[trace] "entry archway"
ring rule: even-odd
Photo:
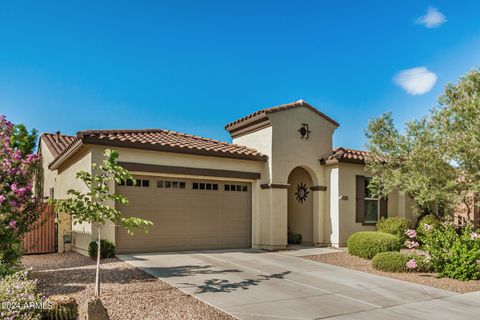
[[[289,173],[288,182],[288,232],[295,234],[302,234],[302,239],[301,243],[309,245],[313,244],[313,199],[312,192],[310,188],[312,185],[312,179],[309,173],[303,167],[296,167]]]

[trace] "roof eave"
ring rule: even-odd
[[[205,156],[209,156],[233,159],[261,161],[265,161],[269,158],[265,155],[254,155],[231,153],[210,150],[196,149],[172,147],[171,146],[156,144],[146,144],[127,141],[109,140],[100,139],[93,137],[85,137],[81,140],[86,144],[107,146],[112,147],[121,147],[135,149],[156,151],[186,154]]]

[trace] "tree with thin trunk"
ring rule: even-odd
[[[106,223],[110,221],[119,226],[124,227],[131,235],[136,228],[148,233],[149,228],[153,223],[150,221],[134,217],[126,217],[119,211],[107,203],[112,202],[127,204],[128,200],[125,196],[111,192],[109,185],[111,182],[120,183],[129,180],[136,181],[129,172],[118,164],[118,152],[107,149],[104,153],[105,158],[101,164],[92,163],[92,173],[81,171],[77,172],[76,177],[83,181],[88,191],[86,193],[76,190],[68,190],[68,198],[64,200],[51,200],[55,205],[55,209],[58,213],[63,212],[71,215],[73,224],[87,222],[92,224],[97,234],[97,257],[95,287],[95,298],[99,298],[100,294],[100,279],[99,281],[101,248],[102,230],[106,227]]]

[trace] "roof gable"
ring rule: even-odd
[[[334,125],[334,126],[338,127],[339,123],[335,121],[320,111],[303,100],[299,100],[294,102],[273,107],[267,108],[257,111],[230,123],[225,126],[225,129],[234,137],[244,134],[250,131],[259,129],[270,125],[268,115],[274,113],[300,108],[307,108]]]
[[[75,136],[71,136],[62,134],[58,131],[55,133],[44,133],[39,137],[45,144],[50,152],[55,159],[57,157],[67,149],[69,145],[70,145],[78,138]]]

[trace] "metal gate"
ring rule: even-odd
[[[54,207],[51,205],[44,205],[41,209],[41,213],[39,218],[32,229],[32,230],[25,234],[23,244],[24,242],[24,253],[28,254],[52,253],[56,252],[56,231],[55,216]]]

